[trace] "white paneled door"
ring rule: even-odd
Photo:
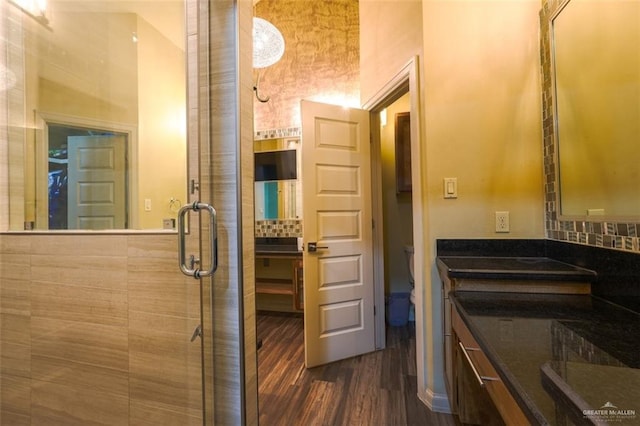
[[[371,190],[369,111],[302,101],[302,164],[304,243],[304,290],[305,360],[307,368],[366,353],[375,350],[372,241]]]
[[[126,224],[126,172],[125,168],[126,140],[124,136],[71,136],[67,138],[68,152],[68,229],[88,229],[92,230],[113,229],[124,229]]]

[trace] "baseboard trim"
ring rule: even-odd
[[[431,411],[441,413],[451,414],[451,408],[449,402],[448,397],[446,393],[436,394],[431,389],[427,389],[423,392],[419,392],[418,397]]]

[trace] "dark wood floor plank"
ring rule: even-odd
[[[417,397],[415,354],[415,329],[411,327],[388,327],[387,332],[387,349],[310,369],[304,367],[303,319],[299,314],[269,314],[257,315],[258,338],[262,340],[262,347],[258,353],[259,402],[260,425],[265,426],[358,426],[460,425],[452,415],[431,412]]]

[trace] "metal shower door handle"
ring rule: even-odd
[[[193,277],[197,279],[213,275],[217,269],[218,263],[217,225],[217,214],[215,209],[209,204],[197,202],[183,206],[178,213],[178,233],[179,265],[180,269],[185,275]],[[211,257],[210,266],[206,271],[195,267],[199,262],[194,261],[195,257],[191,256],[190,266],[187,265],[185,250],[185,217],[187,212],[192,211],[199,212],[203,210],[209,211],[209,219],[210,241],[211,245],[210,250]]]

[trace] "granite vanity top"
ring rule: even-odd
[[[439,256],[437,259],[438,267],[444,270],[450,278],[500,279],[515,280],[544,280],[567,281],[580,281],[591,282],[596,280],[596,272],[580,267],[562,262],[546,257],[501,257],[479,256]]]
[[[637,414],[632,417],[629,411],[614,420],[623,424],[640,424],[640,399],[635,399],[640,388],[640,314],[592,295],[521,294],[512,293],[452,292],[449,296],[463,320],[525,413],[534,423],[557,425],[565,424],[565,416],[578,424],[590,424],[602,420],[592,416],[585,416],[582,410],[598,410],[612,406],[620,410],[636,410]]]
[[[302,255],[302,251],[298,250],[297,238],[288,237],[278,238],[272,238],[260,237],[255,239],[255,251],[257,255],[283,256],[286,255]]]

